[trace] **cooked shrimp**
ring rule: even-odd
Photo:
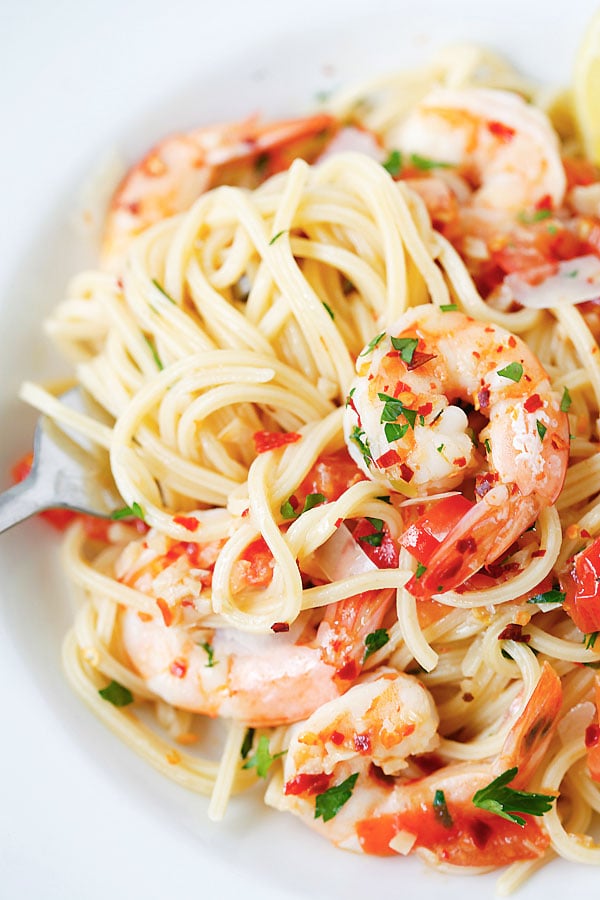
[[[549,198],[553,206],[561,206],[566,188],[566,177],[561,160],[558,138],[545,114],[516,95],[508,92],[476,88],[456,90],[438,88],[430,92],[407,118],[392,139],[401,150],[455,166],[476,188],[472,201],[474,205],[512,211],[535,205],[544,198]]]
[[[379,335],[357,359],[358,374],[349,395],[344,424],[347,444],[353,458],[371,478],[412,497],[456,489],[468,475],[477,475],[476,492],[480,501],[462,518],[435,552],[419,584],[421,591],[435,593],[460,585],[475,571],[498,558],[536,519],[542,509],[556,501],[565,477],[569,452],[569,431],[567,418],[541,364],[521,340],[498,326],[482,323],[455,311],[443,312],[430,304],[408,310],[388,331]],[[468,404],[490,420],[477,439],[469,428],[469,419],[460,404]]]
[[[555,728],[562,701],[560,679],[546,662],[535,690],[508,735],[498,759],[447,765],[425,778],[408,778],[402,774],[412,757],[418,765],[419,756],[437,747],[437,714],[428,691],[412,676],[385,671],[376,680],[353,686],[342,698],[332,701],[294,729],[285,760],[283,797],[276,804],[298,815],[339,846],[359,852],[382,854],[428,851],[437,860],[463,866],[499,866],[511,861],[539,857],[550,843],[544,829],[529,815],[524,828],[472,805],[473,794],[490,783],[494,778],[515,766],[519,771],[513,783],[523,788],[547,750]],[[338,787],[346,781],[347,799],[328,821],[318,818],[317,798],[333,787]]]
[[[162,619],[127,610],[121,612],[121,633],[124,647],[133,665],[151,691],[176,707],[207,715],[238,719],[255,726],[272,726],[304,719],[320,706],[344,693],[360,674],[367,635],[381,626],[394,597],[393,590],[367,592],[331,605],[319,623],[314,621],[314,615],[301,615],[289,629],[274,634],[256,635],[227,628],[219,629],[203,628],[201,619],[194,628],[188,623],[166,625]]]
[[[172,135],[156,144],[143,159],[129,170],[113,197],[106,224],[103,242],[103,257],[106,264],[111,265],[119,262],[134,237],[154,223],[184,211],[206,190],[221,184],[230,184],[254,187],[271,174],[288,168],[294,158],[301,157],[311,161],[317,157],[336,130],[335,120],[327,114],[317,114],[309,117],[263,124],[254,118],[238,123],[224,124]]]

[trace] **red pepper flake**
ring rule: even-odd
[[[196,531],[200,524],[199,520],[194,517],[190,517],[178,515],[179,516],[175,516],[173,521],[177,524],[190,531]]]
[[[586,729],[585,736],[585,744],[586,748],[596,747],[600,742],[600,726],[594,723],[589,725]]]
[[[463,701],[469,703],[473,701],[474,699],[474,695],[470,692],[464,692],[462,696]]]
[[[244,518],[248,517],[250,513],[250,511],[249,506],[242,511],[241,516]]]
[[[511,141],[515,134],[515,129],[501,122],[493,120],[487,123],[488,130],[503,143],[507,143]]]
[[[546,553],[546,549],[538,549],[531,554],[532,558],[540,558],[544,557]]]
[[[186,675],[188,667],[187,661],[183,659],[176,659],[169,665],[169,670],[173,676],[178,678],[182,678]]]
[[[515,337],[511,334],[508,339],[508,343],[509,347],[513,349],[516,347],[517,343]]]
[[[492,489],[493,485],[498,479],[497,473],[487,473],[476,477],[475,490],[476,495],[481,498],[490,490]]]
[[[338,528],[342,525],[343,521],[343,518],[338,518],[334,523],[336,528]]]
[[[288,622],[276,622],[271,626],[271,630],[275,633],[281,633],[288,632],[290,627]]]
[[[376,460],[376,465],[381,468],[385,468],[399,462],[400,458],[398,453],[395,450],[391,449]]]
[[[253,434],[253,438],[257,454],[259,454],[277,449],[288,444],[294,443],[301,439],[301,434],[290,432],[285,433],[265,431],[258,431]]]
[[[164,599],[159,598],[155,601],[162,615],[165,624],[168,628],[172,624],[174,616],[172,611]]]
[[[463,467],[465,466],[467,461],[465,457],[461,457],[453,460],[453,465],[454,465],[458,467]]]
[[[553,203],[552,198],[550,194],[544,194],[535,204],[535,210],[546,210],[551,211],[553,208]]]
[[[357,752],[363,754],[369,753],[371,749],[371,739],[369,733],[358,734],[358,733],[354,735],[353,743],[354,741],[354,747]]]
[[[400,466],[400,470],[402,478],[405,482],[410,482],[414,474],[414,472],[407,464],[403,463]]]
[[[543,402],[537,392],[527,399],[524,404],[526,411],[532,413],[543,407]]]
[[[529,643],[531,638],[530,634],[522,634],[522,625],[515,623],[509,623],[498,636],[498,640],[512,640],[516,642]]]
[[[313,774],[303,773],[293,777],[285,784],[284,791],[284,795],[303,795],[301,794],[313,795],[323,793],[328,789],[332,776],[325,773]]]
[[[340,731],[335,731],[331,733],[330,738],[331,742],[338,746],[344,742],[344,736]]]
[[[489,388],[484,386],[478,393],[478,401],[480,409],[484,409],[489,407],[490,397],[490,393]]]
[[[410,386],[399,380],[395,386],[393,395],[396,399],[401,393],[412,393]],[[397,352],[395,350],[393,356],[397,356]]]
[[[412,371],[422,366],[431,360],[436,358],[436,354],[430,354],[421,352],[417,350],[413,353],[412,361],[407,365],[407,370]]]
[[[431,402],[427,402],[421,406],[416,410],[419,415],[426,416],[432,412],[433,406]]]
[[[355,660],[351,660],[348,662],[337,671],[337,675],[340,679],[349,681],[353,680],[357,677],[359,673],[359,669]]]
[[[581,529],[580,534],[581,537],[587,539],[591,538],[591,534],[586,530],[585,529]]]

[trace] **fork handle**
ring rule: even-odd
[[[1,533],[47,507],[40,495],[39,484],[30,476],[22,482],[0,493],[0,533]]]

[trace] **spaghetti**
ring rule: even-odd
[[[600,211],[588,212],[598,186],[591,166],[559,156],[577,151],[575,133],[563,135],[563,149],[544,114],[505,89],[532,97],[532,89],[491,55],[465,47],[426,68],[335,98],[326,114],[256,132],[256,125],[178,136],[163,141],[126,177],[108,218],[104,270],[80,274],[47,327],[75,365],[77,380],[107,413],[107,424],[79,418],[76,424],[110,454],[110,468],[127,507],[106,525],[75,521],[65,538],[63,562],[83,601],[63,652],[67,676],[84,701],[129,745],[165,775],[211,798],[209,816],[220,820],[231,794],[268,775],[267,803],[296,813],[342,847],[376,853],[417,853],[441,869],[483,870],[510,862],[502,887],[512,889],[554,853],[578,862],[600,863],[600,849],[584,833],[600,809],[596,594],[589,590],[589,572],[600,573],[594,539],[600,532],[596,423],[600,407],[596,304],[522,306],[509,275],[540,289],[562,261],[600,255]],[[511,348],[523,345],[548,382],[523,396],[522,421],[507,450],[515,456],[520,438],[541,442],[522,459],[545,498],[503,546],[492,513],[479,526],[497,548],[449,586],[418,588],[431,556],[445,557],[467,508],[480,510],[503,468],[484,421],[490,393],[483,377],[468,401],[448,387],[439,412],[420,385],[455,344],[454,370],[461,371],[461,353],[489,354],[485,372],[507,383],[493,400],[513,415],[524,365],[493,363],[493,348],[472,342],[474,329]],[[189,174],[175,151],[192,142],[203,193],[181,212],[163,187]],[[193,753],[210,717],[228,723],[220,761]],[[417,466],[435,467],[458,431],[474,446],[446,457],[451,479],[413,478]],[[42,388],[24,385],[23,397],[60,421],[70,415]],[[429,442],[386,482],[384,457],[420,439]],[[432,351],[422,309],[455,325]],[[369,414],[391,448],[373,460]],[[334,152],[341,133],[365,141],[367,152]],[[366,369],[391,358],[375,397]],[[540,178],[516,164],[535,142]],[[546,495],[539,486],[562,452],[565,463]],[[363,405],[343,434],[344,417],[358,387]],[[511,504],[533,494],[518,478],[507,489]],[[485,117],[471,98],[485,96]],[[424,154],[429,139],[441,155]]]

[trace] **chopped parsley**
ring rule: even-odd
[[[584,638],[585,649],[594,649],[596,641],[600,632],[596,631],[585,635]]]
[[[269,242],[269,246],[272,246],[281,236],[287,232],[287,229],[283,229],[277,233],[271,238]]]
[[[427,571],[427,566],[423,565],[422,563],[418,563],[415,574],[415,579],[420,579],[423,574]]]
[[[520,222],[524,224],[532,224],[536,222],[544,220],[552,216],[552,210],[548,209],[539,209],[532,212],[523,211],[518,214],[517,217]]]
[[[391,342],[394,349],[400,352],[401,359],[408,365],[412,363],[415,351],[418,345],[418,338],[396,338],[392,337]]]
[[[333,311],[329,305],[324,301],[322,301],[322,304],[332,320],[333,322],[335,319],[335,315]]]
[[[255,730],[254,728],[247,728],[241,747],[240,751],[240,755],[242,759],[246,759],[249,753],[252,748],[254,738]]]
[[[350,435],[350,439],[357,445],[363,457],[364,461],[368,464],[372,461],[372,455],[369,446],[368,440],[365,436],[365,432],[355,425]]]
[[[365,639],[365,650],[363,658],[363,663],[373,654],[384,646],[389,642],[389,635],[387,630],[383,628],[379,628],[367,635]]]
[[[145,515],[139,503],[135,502],[130,507],[128,506],[115,510],[110,515],[111,520],[119,520],[129,518],[137,518],[145,522]]]
[[[453,303],[449,303],[451,304],[444,304],[440,305],[439,309],[443,312],[456,311],[458,308],[457,304]]]
[[[554,588],[543,593],[535,595],[528,599],[527,603],[533,604],[548,603],[554,603],[559,604],[563,603],[566,597],[566,593]]]
[[[158,369],[162,371],[165,368],[159,356],[155,345],[152,339],[144,335],[144,340],[145,340],[151,352]]]
[[[284,519],[288,519],[297,518],[304,513],[312,509],[321,503],[326,502],[326,497],[320,493],[311,493],[306,496],[303,508],[299,511],[296,511],[292,505],[290,500],[285,501],[280,508],[280,512]]]
[[[411,427],[414,429],[417,415],[417,411],[408,408],[399,400],[384,393],[378,393],[378,398],[384,402],[384,407],[381,415],[380,422],[396,422],[400,415],[403,415]]]
[[[423,171],[428,171],[435,168],[449,168],[454,167],[452,163],[433,160],[416,153],[412,153],[410,156],[411,163],[417,168]]]
[[[486,438],[484,442],[484,445],[487,453],[490,454],[491,452],[491,445],[490,440]]]
[[[366,346],[359,356],[363,356],[366,355],[374,349],[381,341],[385,336],[386,332],[382,332],[371,340]]]
[[[408,430],[408,424],[400,425],[395,423],[387,422],[384,427],[384,430],[386,438],[389,443],[402,439]]]
[[[166,299],[170,301],[172,304],[177,305],[175,300],[169,295],[156,279],[152,279],[152,283]]]
[[[257,774],[260,778],[266,778],[270,768],[275,760],[284,755],[288,751],[282,751],[275,754],[270,754],[269,743],[269,738],[263,734],[259,739],[255,754],[248,759],[241,768],[246,769],[256,768]]]
[[[442,442],[436,449],[438,453],[442,453],[445,445]]]
[[[374,499],[379,500],[386,503],[386,504],[391,505],[391,499],[390,495],[385,495],[381,496],[374,497],[376,498]]]
[[[571,405],[572,401],[570,394],[566,386],[563,389],[563,393],[560,404],[560,411],[564,412],[568,411]]]
[[[547,427],[539,420],[536,420],[536,426],[538,434],[542,442],[544,438],[547,431]]]
[[[475,806],[513,822],[524,828],[527,821],[516,813],[522,813],[540,817],[551,808],[556,796],[518,791],[506,786],[518,774],[518,768],[514,767],[499,776],[488,785],[474,794],[472,801]]]
[[[453,821],[447,806],[443,790],[436,790],[434,795],[433,804],[434,815],[443,827],[448,829],[453,827]]]
[[[203,649],[204,649],[207,654],[208,659],[204,667],[213,667],[216,663],[214,656],[214,651],[210,643],[204,642],[198,645]]]
[[[99,690],[98,692],[101,697],[116,707],[123,707],[133,702],[133,696],[130,690],[113,679],[105,688]]]
[[[366,517],[366,519],[372,526],[375,530],[374,533],[363,535],[358,538],[359,541],[366,543],[372,546],[381,546],[384,537],[383,526],[383,520],[378,518],[370,517]]]
[[[315,809],[315,818],[322,817],[324,822],[328,821],[334,817],[351,796],[358,777],[358,773],[354,773],[338,785],[335,786],[316,796]]]
[[[523,374],[523,367],[521,363],[517,362],[512,362],[496,373],[515,382],[519,382]]]
[[[399,175],[403,165],[402,155],[400,151],[396,150],[392,150],[389,155],[386,161],[382,164],[384,169],[393,177],[395,177]]]

